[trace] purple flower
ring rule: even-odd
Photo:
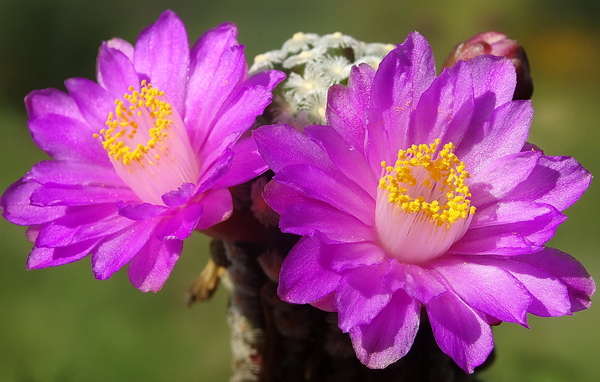
[[[357,357],[370,368],[383,368],[404,356],[410,349],[419,326],[420,311],[424,307],[439,347],[469,374],[487,358],[494,345],[490,326],[505,321],[526,325],[527,312],[541,316],[563,316],[588,307],[595,287],[592,279],[577,261],[556,249],[543,247],[566,217],[561,212],[577,200],[590,184],[591,176],[574,158],[548,156],[526,141],[533,112],[529,101],[512,101],[516,73],[510,60],[486,55],[457,63],[437,77],[430,47],[423,37],[414,32],[382,61],[377,71],[365,64],[353,68],[347,87],[335,84],[328,93],[327,120],[330,126],[309,126],[302,132],[286,125],[265,126],[253,132],[260,152],[276,175],[264,190],[266,200],[281,217],[281,230],[303,236],[283,262],[278,293],[283,300],[294,303],[309,303],[324,310],[338,312],[339,327],[350,334]]]
[[[248,78],[243,47],[236,42],[236,25],[225,23],[205,33],[190,50],[184,25],[172,11],[165,11],[157,21],[141,33],[135,46],[116,38],[102,44],[97,59],[97,83],[83,78],[72,78],[65,82],[68,93],[53,89],[33,91],[25,99],[29,120],[28,125],[34,140],[53,160],[40,162],[3,194],[1,202],[5,218],[15,224],[30,226],[26,234],[35,244],[27,263],[28,270],[71,263],[91,254],[92,268],[96,279],[106,279],[128,262],[131,283],[142,291],[159,291],[169,275],[182,250],[183,242],[195,229],[205,229],[228,218],[232,210],[232,199],[227,187],[244,182],[267,170],[251,137],[242,137],[271,100],[271,91],[284,75],[278,71],[267,71]]]

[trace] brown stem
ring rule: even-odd
[[[477,373],[468,375],[440,350],[434,339],[426,314],[422,314],[420,330],[409,353],[397,362],[382,370],[369,369],[360,363],[356,357],[348,335],[341,332],[337,325],[337,314],[319,310],[309,305],[296,305],[283,302],[277,297],[277,283],[267,276],[271,271],[264,272],[264,256],[271,256],[275,253],[286,254],[296,241],[296,237],[279,233],[268,243],[257,244],[215,239],[211,247],[213,261],[226,267],[233,286],[229,311],[229,321],[232,331],[233,374],[231,382],[327,382],[331,381],[358,382],[416,381],[447,382],[477,381]],[[484,367],[494,360],[490,356]]]

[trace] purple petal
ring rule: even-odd
[[[253,75],[247,78],[245,84],[251,86],[256,86],[264,88],[270,92],[281,82],[286,78],[285,73],[277,70],[267,70],[269,71],[260,72]]]
[[[177,207],[187,203],[189,199],[194,195],[195,185],[191,183],[184,183],[179,187],[175,190],[167,192],[161,197],[166,206],[173,207]]]
[[[226,22],[204,33],[194,45],[191,53],[191,57],[200,62],[193,62],[192,65],[201,65],[208,69],[210,68],[210,72],[216,71],[218,68],[218,62],[223,53],[229,49],[230,47],[238,45],[237,38],[237,27],[232,23]]]
[[[310,304],[319,309],[322,310],[329,312],[336,312],[335,303],[334,305],[335,299],[335,293],[333,292],[317,300],[310,303]]]
[[[272,181],[270,181],[265,186],[263,192],[263,197],[269,206],[277,213],[282,214],[287,208],[299,203],[315,201],[313,199],[305,196],[297,192],[297,190],[289,186]]]
[[[128,87],[132,86],[135,90],[139,90],[140,83],[140,79],[134,68],[132,63],[125,54],[118,50],[109,48],[107,43],[103,43],[99,51],[97,62],[97,76],[98,84],[105,88],[114,99],[121,99],[123,95],[130,92]]]
[[[106,239],[100,244],[92,255],[92,268],[95,278],[102,280],[108,279],[110,277],[133,258],[149,240],[154,230],[155,221],[147,221],[145,222],[140,222],[130,225],[127,229],[117,233]]]
[[[140,73],[147,75],[154,86],[166,93],[175,109],[183,116],[184,102],[190,57],[189,44],[186,31],[182,22],[173,11],[168,10],[163,12],[157,21],[142,31],[135,45],[134,60],[135,69]]]
[[[233,24],[223,24],[209,31],[204,34],[193,49],[190,75],[188,85],[188,95],[186,101],[186,111],[185,122],[189,129],[192,147],[199,149],[211,133],[211,129],[215,121],[224,111],[223,106],[238,84],[245,79],[247,69],[242,45],[237,45],[235,38],[237,32]]]
[[[228,189],[211,189],[202,194],[202,198],[200,201],[202,208],[201,215],[195,228],[199,230],[207,229],[214,225],[224,221],[230,217],[233,211],[233,204],[231,194]]]
[[[421,96],[416,109],[412,115],[408,133],[410,144],[427,144],[432,142],[437,138],[441,139],[442,144],[452,142],[456,146],[462,139],[474,113],[473,86],[470,66],[464,61],[459,61],[449,69],[445,69],[440,76],[435,79],[431,85]]]
[[[65,81],[65,85],[69,93],[77,105],[82,115],[87,122],[91,129],[90,134],[97,133],[106,127],[105,123],[110,112],[114,112],[115,108],[114,103],[114,98],[106,90],[96,83],[84,78],[72,78]]]
[[[397,158],[398,151],[401,147],[397,146],[391,147],[390,136],[387,129],[383,128],[386,124],[377,110],[371,109],[368,113],[368,117],[369,123],[367,127],[366,142],[366,156],[373,174],[382,174],[382,169],[381,165],[382,161],[386,161],[389,163],[394,163]]]
[[[552,238],[557,227],[567,218],[552,206],[519,201],[496,204],[476,213],[472,225],[463,237],[454,244],[446,253],[453,254],[493,254],[516,255],[539,251],[545,243]]]
[[[165,240],[176,239],[183,240],[190,236],[190,235],[195,228],[203,211],[203,205],[198,203],[191,203],[176,209],[173,216],[163,218],[161,224],[157,229],[156,236],[160,241]]]
[[[417,106],[419,99],[424,91],[429,87],[435,78],[435,64],[430,46],[426,40],[416,32],[409,34],[404,43],[388,54],[380,64],[374,79],[373,86],[372,103],[375,108],[382,112],[392,147],[405,148],[409,146],[407,137],[410,115]]]
[[[103,148],[99,140],[94,138],[93,134],[97,132],[92,129],[88,124],[76,119],[57,114],[49,113],[34,117],[28,121],[28,125],[35,143],[50,156],[56,160],[77,161],[92,163],[112,168],[107,153]]]
[[[44,184],[92,186],[112,188],[128,188],[112,168],[92,164],[73,161],[44,161],[38,163],[25,175],[24,179],[28,181],[35,181],[39,183]]]
[[[301,239],[292,249],[283,262],[280,274],[280,282],[278,288],[278,294],[281,299],[289,303],[302,304],[310,303],[318,300],[336,290],[342,276],[329,270],[321,264],[319,259],[323,245],[319,240],[305,237]]]
[[[539,160],[537,165],[529,176],[526,181],[517,186],[507,197],[509,199],[515,199],[534,200],[540,203],[547,203],[562,211],[569,207],[580,198],[591,182],[592,175],[575,160],[571,157],[559,156],[561,157],[542,156]]]
[[[472,194],[471,201],[480,210],[486,207],[488,203],[497,203],[501,200],[505,200],[506,195],[510,193],[522,183],[526,181],[538,163],[541,153],[537,152],[521,152],[519,153],[511,154],[494,161],[472,176],[469,183],[469,189]],[[518,198],[522,200],[535,200],[527,198]]]
[[[113,38],[105,42],[108,48],[114,49],[119,51],[125,55],[129,61],[133,62],[134,48],[130,43],[120,38]]]
[[[0,199],[0,205],[2,208],[2,216],[13,224],[22,225],[33,225],[46,223],[65,215],[66,210],[66,206],[60,206],[50,207],[46,206],[42,207],[30,204],[30,197],[35,191],[42,187],[40,184],[33,182],[24,182],[20,180],[9,186]]]
[[[556,277],[568,288],[568,293],[571,305],[570,311],[574,312],[586,309],[591,306],[590,297],[595,293],[595,283],[583,266],[575,259],[569,255],[553,248],[546,248],[540,252],[514,257],[514,260],[530,264],[536,267],[544,270]]]
[[[73,100],[68,94],[56,89],[49,88],[42,90],[34,90],[25,97],[25,104],[28,116],[31,119],[44,114],[55,114],[67,117],[81,122],[85,121],[81,115],[77,106]]]
[[[374,215],[375,201],[363,189],[348,181],[343,182],[343,178],[335,178],[317,167],[301,165],[292,165],[286,167],[278,172],[273,179],[280,183],[286,184],[297,189],[300,192],[307,196],[324,202],[359,219],[369,226],[373,226],[374,222]]]
[[[516,83],[516,73],[513,62],[500,56],[482,55],[466,61],[470,68],[473,79],[473,90],[476,101],[476,105],[479,110],[475,115],[489,115],[490,111],[512,100]]]
[[[377,314],[390,302],[391,294],[384,289],[380,281],[387,270],[387,263],[365,267],[345,271],[337,289],[335,304],[338,311],[338,326],[343,332],[347,332],[354,326],[370,323]]]
[[[375,199],[377,186],[379,180],[377,176],[371,171],[363,153],[353,147],[349,146],[343,141],[341,136],[332,128],[328,126],[309,126],[304,129],[307,136],[317,141],[328,155],[331,160],[338,168],[343,173],[351,180],[370,194],[373,199]]]
[[[328,123],[335,128],[345,142],[351,147],[364,154],[365,132],[364,127],[367,120],[366,110],[370,107],[371,86],[375,75],[375,70],[370,66],[366,64],[360,64],[360,65],[352,67],[347,87],[340,85],[332,85],[329,89],[328,93],[326,114]]]
[[[500,268],[508,272],[522,283],[527,289],[529,293],[533,298],[531,305],[528,309],[528,312],[539,316],[560,316],[570,314],[571,303],[569,301],[567,288],[559,279],[543,269],[518,261],[519,256],[515,256],[510,258],[489,256],[481,257],[469,256],[471,262]]]
[[[309,139],[307,135],[288,125],[281,124],[263,126],[253,131],[253,135],[257,143],[258,149],[270,169],[277,173],[286,166],[291,165],[310,165],[333,171],[336,169],[327,155],[316,143]]]
[[[489,163],[503,156],[520,152],[527,139],[533,114],[533,110],[529,101],[512,101],[497,108],[481,127],[469,134],[465,135],[459,146],[457,146],[455,153],[467,166],[470,172],[474,174]]]
[[[180,255],[183,248],[183,241],[177,240],[168,240],[162,241],[152,238],[147,243],[133,259],[130,264],[128,270],[129,279],[132,284],[143,292],[157,292],[161,289],[172,270]]]
[[[130,189],[121,189],[86,186],[61,186],[46,185],[34,191],[31,197],[31,203],[40,206],[53,206],[60,205],[75,206],[106,203],[115,203],[119,200],[131,201],[134,200],[139,202],[139,198]]]
[[[413,264],[409,265],[402,264],[397,261],[393,261],[390,267],[390,274],[403,272],[405,280],[403,288],[407,293],[408,295],[424,304],[428,304],[430,300],[439,296],[446,292],[448,288],[440,283],[440,281],[436,278],[437,274],[435,271],[429,268],[423,268]],[[398,276],[400,279],[402,276]]]
[[[282,79],[283,73],[275,72],[271,76],[252,77],[253,81],[248,81],[242,86],[238,87],[233,94],[230,95],[225,105],[222,109],[218,119],[210,131],[201,150],[201,155],[206,161],[211,161],[214,155],[220,153],[227,147],[231,147],[241,134],[248,130],[253,124],[258,116],[262,114],[265,108],[271,101],[272,97],[271,88],[258,83],[263,82],[270,86],[274,83],[278,82],[271,79],[273,77],[277,78],[276,74],[280,74],[279,79]]]
[[[87,256],[93,249],[96,246],[100,239],[93,239],[77,243],[69,246],[53,248],[39,247],[34,247],[27,260],[27,269],[30,270],[63,265],[77,261]]]
[[[365,266],[377,265],[383,263],[385,258],[385,254],[381,248],[373,242],[363,242],[359,243],[343,244],[328,245],[322,252],[323,261],[330,261],[329,268],[337,272],[340,272]]]
[[[407,295],[403,290],[394,293],[391,300],[383,310],[368,324],[356,326],[350,329],[350,335],[356,353],[361,362],[371,369],[382,369],[395,362],[406,355],[412,346],[419,326],[421,304]]]
[[[240,140],[232,147],[233,154],[233,158],[230,169],[218,180],[215,186],[224,188],[244,183],[260,175],[266,171],[268,167],[260,155],[255,140],[251,137],[247,137]]]
[[[428,315],[436,341],[444,353],[448,355],[464,370],[468,373],[473,373],[474,369],[485,361],[493,349],[493,338],[490,326],[480,315],[450,291],[432,300],[426,305]]]
[[[149,220],[170,209],[167,207],[148,203],[130,202],[126,202],[119,200],[116,204],[116,208],[119,214],[124,217],[136,221],[142,221]]]
[[[305,203],[296,203],[292,204],[282,212],[279,227],[284,232],[307,236],[314,236],[318,231],[326,238],[325,241],[329,243],[349,243],[375,240],[374,229],[360,221],[352,215],[317,200],[312,200]],[[267,192],[265,199],[269,204],[269,201],[277,198],[277,196]]]
[[[110,235],[115,232],[119,231],[132,224],[131,220],[118,216],[113,204],[102,204],[98,205],[75,207],[70,207],[65,215],[53,221],[49,224],[45,224],[39,231],[36,238],[36,245],[44,247],[54,247],[67,246],[71,244]]]
[[[228,149],[212,163],[202,163],[200,171],[201,171],[198,183],[198,188],[195,194],[204,192],[209,189],[215,187],[219,180],[226,175],[230,168],[233,161],[233,152],[229,149]]]
[[[497,267],[492,264],[488,265],[485,261],[478,263],[469,262],[470,257],[459,256],[453,257],[445,256],[430,265],[433,269],[444,277],[447,284],[463,301],[471,307],[494,317],[502,321],[513,322],[526,326],[526,317],[527,309],[532,301],[532,298],[522,283],[516,278],[501,268]]]

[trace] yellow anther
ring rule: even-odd
[[[475,207],[471,205],[469,188],[465,180],[469,178],[466,166],[454,153],[454,145],[450,143],[445,144],[441,150],[435,155],[441,139],[436,139],[432,144],[413,145],[405,150],[399,150],[396,163],[390,167],[384,160],[381,164],[386,171],[379,182],[379,187],[388,191],[388,201],[398,206],[404,211],[411,213],[420,213],[439,226],[445,225],[448,227],[460,219],[464,219],[475,213]],[[431,200],[416,193],[434,189],[437,184],[436,195],[428,195]]]
[[[140,91],[135,90],[133,86],[128,87],[129,93],[124,94],[123,99],[115,99],[115,111],[109,113],[106,123],[108,128],[100,130],[94,137],[102,140],[103,146],[110,156],[126,165],[134,161],[141,162],[149,151],[168,138],[170,126],[173,122],[167,117],[173,112],[170,104],[162,100],[164,93],[155,88],[144,80],[141,84]],[[146,144],[139,143],[136,145],[132,142],[137,132],[139,125],[137,117],[142,117],[141,121],[150,119],[154,126],[148,130],[149,137]],[[135,149],[130,148],[129,144],[133,144]],[[120,130],[115,133],[117,126]],[[157,154],[154,159],[159,159]]]

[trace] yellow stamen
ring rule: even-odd
[[[172,121],[169,117],[172,112],[170,103],[161,100],[165,93],[155,88],[144,80],[141,84],[141,91],[136,91],[131,85],[128,89],[130,93],[126,93],[122,98],[128,102],[129,106],[125,105],[124,101],[119,99],[115,100],[115,112],[109,113],[106,123],[108,129],[102,129],[99,134],[94,134],[95,138],[101,139],[104,148],[112,158],[127,165],[135,161],[141,162],[149,151],[155,148],[157,144],[167,138],[169,129]],[[133,149],[120,139],[126,137],[131,141],[138,131],[138,124],[134,117],[134,112],[139,118],[147,113],[147,118],[153,122],[153,127],[148,130],[149,139],[145,144],[139,142]],[[159,155],[154,155],[156,161],[160,159]]]
[[[399,151],[396,162],[393,166],[389,166],[385,161],[380,164],[386,171],[379,183],[379,188],[389,191],[388,202],[400,207],[403,211],[418,214],[439,226],[444,225],[448,227],[460,219],[464,219],[475,213],[476,208],[471,205],[469,188],[466,182],[470,175],[466,170],[466,166],[454,153],[454,145],[450,143],[445,144],[441,150],[435,155],[441,139],[437,139],[429,145],[414,145],[408,149]]]

